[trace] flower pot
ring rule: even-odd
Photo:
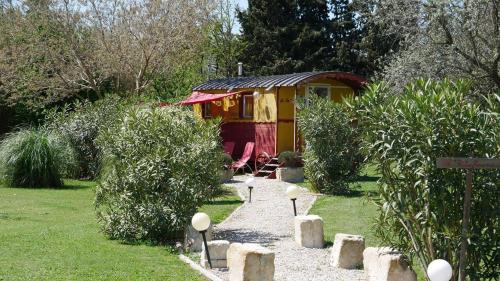
[[[233,178],[234,171],[231,169],[223,169],[225,170],[220,171],[220,181],[221,183],[225,183],[229,181]]]
[[[288,182],[303,182],[304,180],[304,168],[302,167],[280,167],[282,168],[277,168],[276,172],[276,176],[278,180]]]

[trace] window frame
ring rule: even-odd
[[[327,90],[327,96],[328,100],[331,100],[331,87],[333,87],[329,84],[319,83],[308,83],[306,87],[306,92],[305,94],[306,100],[309,100],[309,94],[313,88],[326,88]]]
[[[213,118],[211,104],[213,102],[207,102],[202,104],[202,112],[203,118],[204,118],[208,119]]]
[[[243,119],[253,119],[255,114],[255,107],[254,98],[252,93],[248,93],[246,94],[242,94],[240,98],[240,118]],[[246,112],[246,110],[247,98],[251,99],[252,103],[252,110],[251,115],[247,115]]]

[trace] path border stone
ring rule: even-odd
[[[189,265],[190,265],[190,267],[197,271],[210,280],[215,281],[224,281],[224,280],[220,278],[213,273],[209,270],[205,269],[195,262],[188,257],[182,254],[179,254],[179,258],[184,262]]]

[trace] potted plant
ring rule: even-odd
[[[221,183],[224,183],[230,181],[233,177],[234,172],[232,168],[233,159],[232,158],[229,154],[225,153],[223,155],[223,168],[221,172],[220,179]]]
[[[301,156],[298,152],[285,151],[280,154],[278,158],[279,168],[277,168],[276,175],[278,180],[288,182],[300,182],[304,181],[304,173],[303,164]]]

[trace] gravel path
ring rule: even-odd
[[[314,280],[335,280],[350,281],[363,280],[363,270],[348,270],[332,268],[329,264],[330,249],[309,249],[300,247],[293,241],[293,210],[292,203],[286,196],[285,192],[288,184],[275,180],[256,178],[255,184],[252,194],[252,203],[246,202],[225,221],[215,227],[215,239],[223,239],[232,242],[258,243],[273,250],[275,254],[275,281],[290,280],[299,281]],[[304,214],[316,197],[304,189],[297,201],[297,214]],[[248,189],[244,182],[248,176],[235,176],[231,183],[244,197],[248,199]],[[227,270],[216,270],[212,271],[220,277],[227,280]]]

